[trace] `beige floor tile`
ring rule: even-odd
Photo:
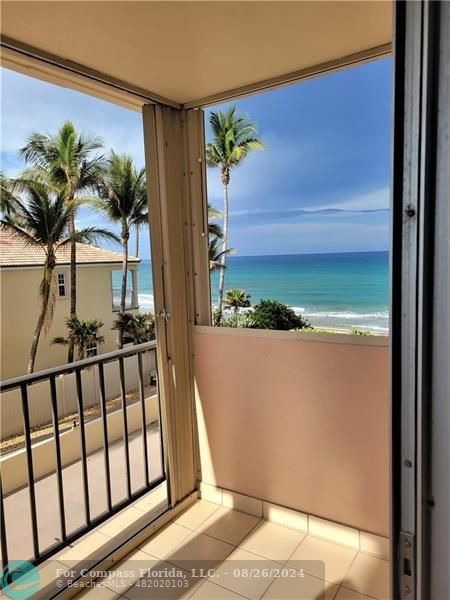
[[[359,553],[347,574],[345,578],[344,587],[376,598],[380,600],[387,600],[389,597],[389,581],[390,575],[389,562],[377,557]]]
[[[284,563],[288,560],[303,539],[306,534],[265,521],[261,521],[248,535],[240,544],[240,547],[254,553],[275,561]]]
[[[360,532],[360,550],[366,553],[375,555],[382,558],[389,560],[390,548],[390,542],[388,538],[387,538],[364,532]]]
[[[159,562],[159,558],[153,558],[141,550],[136,550],[121,561],[115,564],[113,569],[108,569],[112,572],[108,577],[97,580],[102,586],[113,591],[119,595],[123,594],[143,576],[143,571],[154,567]]]
[[[192,533],[190,530],[171,522],[170,524],[150,538],[139,547],[144,552],[145,552],[154,557],[163,558],[167,555],[177,546]]]
[[[188,572],[164,561],[160,561],[153,567],[147,575],[137,581],[122,597],[132,600],[140,599],[169,600],[181,600],[186,599],[191,596],[194,591],[201,586],[204,580],[200,578],[195,578]]]
[[[335,597],[335,600],[373,600],[369,596],[363,595],[358,592],[341,587]]]
[[[277,571],[283,568],[280,564],[261,557],[240,548],[237,548],[218,568],[215,572],[209,579],[210,581],[253,600],[259,600],[275,577]],[[249,574],[253,571],[253,575]]]
[[[246,514],[238,511],[223,507],[219,507],[217,511],[202,524],[197,530],[210,536],[214,537],[232,544],[237,545],[244,539],[260,520],[258,517]]]
[[[285,577],[279,577],[274,581],[264,595],[262,599],[273,600],[332,600],[335,596],[338,586],[307,574],[306,573],[302,576],[295,577],[290,573]]]
[[[305,573],[321,578],[323,577],[327,581],[333,583],[341,583],[357,553],[355,550],[341,546],[310,536],[306,536],[298,548],[291,557],[287,564],[298,569],[303,569]]]
[[[165,558],[165,560],[182,568],[188,570],[194,569],[197,570],[205,570],[215,568],[234,550],[234,546],[222,541],[202,534],[194,531],[189,537],[185,539],[171,552]]]
[[[220,508],[219,505],[205,500],[199,500],[192,505],[172,521],[177,524],[181,525],[190,529],[195,530],[215,512]]]
[[[206,581],[190,598],[193,600],[242,600],[243,596],[239,595],[232,591],[218,585],[216,585],[208,581]]]

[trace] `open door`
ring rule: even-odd
[[[450,39],[450,4],[446,2],[398,2],[395,6],[395,90],[393,168],[392,328],[392,563],[393,598],[443,599],[449,597],[449,446],[449,360],[450,352],[449,311],[450,218],[449,207],[450,173]]]

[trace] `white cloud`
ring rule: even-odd
[[[315,210],[335,209],[353,211],[378,210],[389,209],[390,199],[390,192],[389,187],[385,187],[378,190],[363,194],[358,194],[349,198],[344,198],[328,204],[318,205]]]
[[[1,130],[2,137],[1,144],[2,153],[7,153],[14,156],[32,131],[47,133],[53,133],[64,121],[69,119],[73,121],[78,131],[94,133],[104,138],[106,152],[113,147],[116,151],[130,153],[139,168],[144,165],[143,135],[140,114],[78,92],[43,82],[2,68],[0,72],[1,78],[2,121]]]

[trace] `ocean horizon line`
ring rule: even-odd
[[[347,255],[380,254],[388,254],[390,250],[376,250],[354,251],[330,252],[309,252],[299,253],[265,254],[254,254],[250,255],[246,254],[231,254],[227,257],[232,259],[239,258],[256,258],[263,257],[267,258],[272,257],[309,256],[320,256]],[[151,258],[141,258],[141,261],[146,261],[151,262]]]

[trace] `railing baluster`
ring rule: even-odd
[[[138,363],[139,395],[141,404],[142,418],[143,449],[144,458],[145,480],[145,485],[148,486],[149,484],[149,467],[148,456],[147,433],[146,411],[145,400],[145,393],[143,371],[142,353],[138,351],[137,357]]]
[[[130,461],[128,439],[128,424],[126,400],[125,372],[124,369],[124,360],[121,355],[119,358],[119,373],[121,397],[122,410],[123,430],[124,445],[126,468],[127,496],[131,499],[131,486],[130,465]]]
[[[28,399],[28,392],[26,384],[21,384],[21,390],[22,408],[24,429],[25,447],[26,451],[27,463],[28,487],[30,504],[30,509],[32,532],[32,538],[34,558],[39,558],[39,542],[37,518],[33,463],[31,441],[31,436],[29,412]]]
[[[38,564],[50,558],[57,552],[66,547],[110,517],[166,480],[165,475],[150,480],[150,470],[152,459],[147,432],[147,408],[145,398],[145,372],[143,355],[147,352],[155,352],[157,342],[148,342],[113,352],[5,381],[0,381],[0,394],[16,390],[21,396],[22,412],[25,443],[24,453],[27,461],[27,473],[31,520],[33,554],[29,558],[34,564]],[[50,445],[54,443],[55,461],[55,478],[58,497],[58,514],[54,517],[60,521],[61,541],[58,537],[56,543],[40,548],[36,491],[30,421],[29,386],[48,381],[49,387],[51,415],[55,441],[49,440]],[[68,531],[65,507],[63,467],[64,469],[62,437],[59,421],[57,378],[63,375],[74,375],[76,398],[79,421],[81,454],[79,464],[81,468],[85,516],[85,524],[74,530]],[[84,411],[82,371],[96,366],[99,371],[100,408],[104,453],[105,478],[107,498],[107,509],[99,515],[91,516],[86,430]],[[113,505],[111,485],[112,481],[111,464],[112,459],[108,436],[108,425],[105,364],[116,365],[119,361],[119,369],[114,372],[115,376],[119,375],[124,447],[126,466],[126,479],[127,491],[126,496]],[[138,398],[141,406],[136,408],[141,411],[145,476],[145,485],[133,491],[131,487],[131,471],[126,386],[125,359],[137,356]],[[5,505],[15,500],[12,496],[5,499],[3,485],[7,489],[4,471],[0,476],[0,548],[2,561],[4,567],[12,553],[11,549],[15,542],[12,538]],[[163,461],[163,473],[165,473],[165,460],[160,425],[161,448]],[[158,390],[159,412],[161,416],[161,401]]]
[[[111,480],[110,469],[109,443],[108,438],[107,418],[105,385],[104,372],[104,367],[102,362],[99,362],[98,366],[99,374],[100,402],[103,436],[104,456],[105,478],[107,498],[107,503],[108,511],[110,511],[112,507]]]
[[[52,410],[52,418],[54,434],[55,444],[56,475],[57,483],[59,511],[61,538],[64,542],[66,539],[66,531],[65,510],[63,484],[62,472],[61,449],[60,443],[59,422],[55,376],[51,376],[50,379],[51,406]]]
[[[85,510],[85,517],[87,525],[89,525],[91,521],[90,514],[89,488],[87,461],[86,444],[85,431],[84,414],[83,397],[81,375],[81,371],[77,369],[75,370],[76,382],[76,392],[79,417],[81,454],[83,490]]]
[[[4,505],[3,488],[2,479],[0,473],[0,545],[2,557],[2,566],[3,570],[8,563],[8,554],[7,539],[5,518]]]

